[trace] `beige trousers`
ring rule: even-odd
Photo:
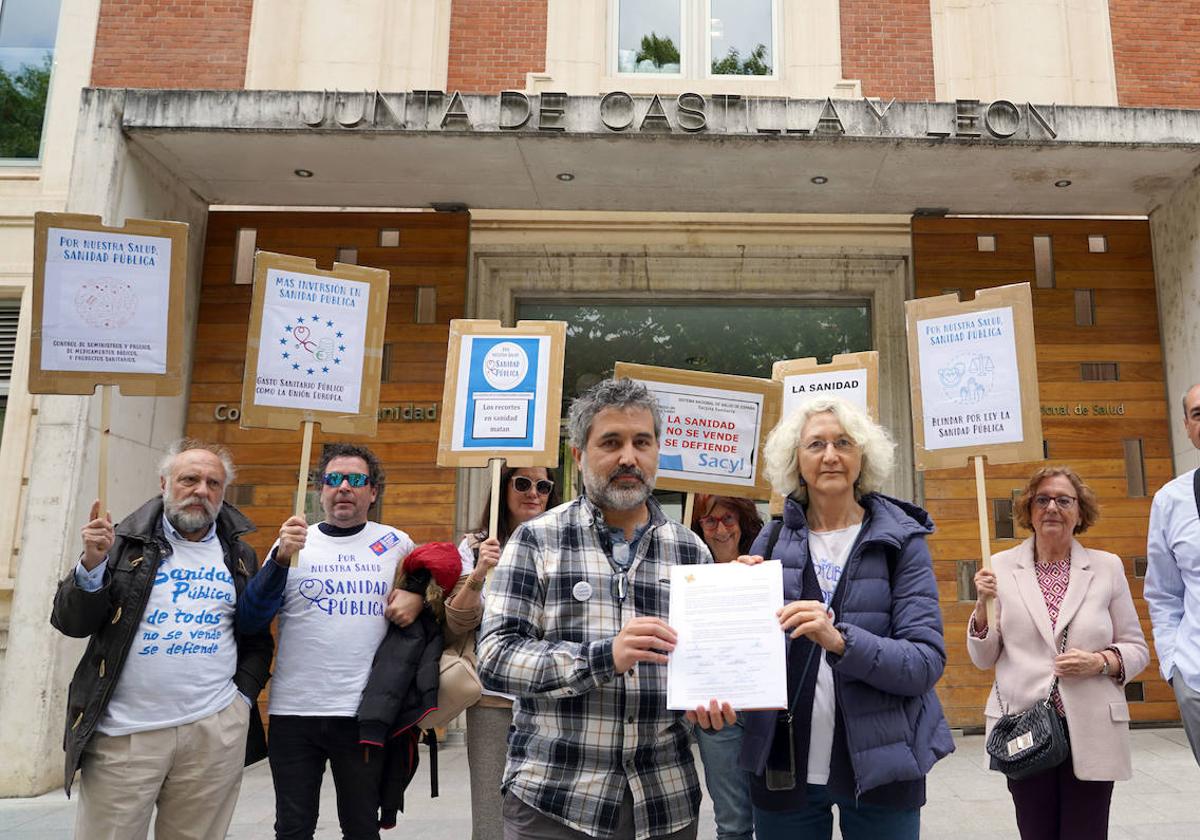
[[[75,827],[75,840],[145,840],[153,811],[156,805],[155,840],[218,840],[224,838],[233,814],[241,783],[250,708],[239,694],[224,710],[189,724],[120,736],[94,735],[84,753],[80,782],[80,798]]]

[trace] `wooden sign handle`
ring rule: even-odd
[[[98,493],[100,514],[102,518],[108,509],[107,494],[107,478],[109,470],[109,458],[111,431],[112,385],[101,385],[101,403],[99,429],[98,482]]]
[[[502,504],[506,504],[506,500],[501,498],[501,472],[504,462],[503,458],[493,458],[488,461],[491,480],[490,511],[488,532],[489,538],[497,536],[499,512]]]
[[[314,425],[314,421],[303,421],[303,439],[298,481],[293,516],[301,516],[305,514],[311,453]]]
[[[988,509],[983,456],[973,456],[977,489],[978,512],[981,547],[981,568],[990,571],[991,567],[990,537],[988,523]],[[994,598],[988,598],[986,602],[987,619],[989,627],[994,627],[996,620],[996,604]]]
[[[681,521],[684,527],[690,529],[694,509],[695,495],[693,492],[687,492],[685,496]]]

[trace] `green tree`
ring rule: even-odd
[[[47,53],[41,65],[23,65],[13,73],[0,67],[0,158],[38,158],[51,72],[51,56]]]
[[[737,47],[730,47],[725,57],[712,61],[711,69],[712,75],[771,75],[772,69],[766,61],[767,46],[761,43],[754,48],[746,59],[742,60]]]
[[[670,37],[660,37],[652,31],[649,35],[643,36],[640,49],[636,56],[636,62],[640,63],[645,60],[650,60],[656,68],[661,68],[665,65],[672,64],[678,65],[680,61],[679,51]]]

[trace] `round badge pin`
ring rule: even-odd
[[[586,581],[579,581],[574,584],[572,591],[573,597],[580,602],[587,601],[592,595],[593,589],[590,583]]]

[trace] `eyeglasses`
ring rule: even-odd
[[[805,444],[803,448],[807,452],[815,455],[824,453],[830,444],[838,454],[845,454],[850,452],[857,448],[857,444],[853,441],[844,437],[840,437],[834,440],[829,441],[814,439]]]
[[[351,487],[360,488],[368,485],[370,480],[368,474],[358,473],[328,472],[323,477],[323,481],[326,486],[334,488],[338,488],[342,485],[343,481],[347,481]]]
[[[548,496],[552,491],[554,487],[554,482],[547,479],[540,479],[535,482],[527,476],[515,476],[512,480],[512,485],[515,490],[520,493],[527,493],[532,487],[536,487],[537,493],[543,496]]]
[[[1069,510],[1074,506],[1077,500],[1075,497],[1067,495],[1053,496],[1039,494],[1033,498],[1034,504],[1040,509],[1044,510],[1049,508],[1052,503],[1056,505],[1060,510]]]
[[[724,525],[726,529],[731,529],[737,524],[738,520],[734,514],[727,513],[719,517],[708,515],[701,517],[699,521],[704,530],[715,530],[719,524]]]

